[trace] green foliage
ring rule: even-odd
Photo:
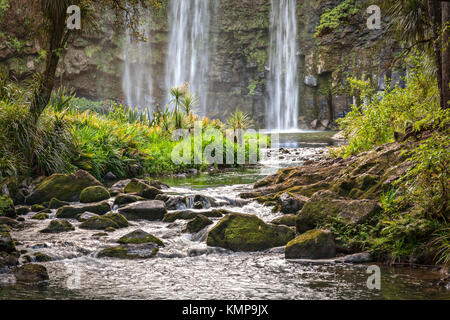
[[[359,8],[355,5],[356,0],[344,0],[344,1],[332,9],[328,9],[325,13],[321,15],[320,22],[316,29],[315,37],[320,37],[325,35],[331,32],[336,29],[345,21],[350,17],[354,15],[359,12]]]
[[[253,125],[253,121],[248,114],[249,113],[244,112],[239,109],[236,109],[235,112],[228,117],[227,122],[228,127],[234,130],[245,130],[251,128]]]
[[[405,90],[399,87],[393,88],[387,82],[387,88],[383,93],[377,94],[371,89],[368,81],[360,80],[354,78],[350,79],[351,88],[361,92],[361,100],[366,102],[362,106],[351,105],[352,110],[346,117],[337,121],[349,140],[349,144],[333,151],[340,156],[347,157],[370,149],[375,146],[394,141],[394,132],[405,134],[405,129],[412,125],[414,130],[418,130],[435,119],[439,117],[439,108],[436,82],[431,81],[420,70],[410,73]]]

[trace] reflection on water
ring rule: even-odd
[[[329,264],[305,264],[284,260],[283,249],[257,253],[233,253],[222,249],[206,247],[205,241],[208,229],[193,235],[181,233],[188,221],[177,221],[171,224],[161,222],[133,221],[129,227],[113,232],[102,238],[91,237],[99,231],[80,230],[78,221],[70,220],[77,228],[73,232],[58,234],[43,234],[38,232],[49,222],[32,220],[30,213],[26,218],[26,229],[12,232],[13,237],[21,241],[20,249],[26,249],[29,256],[38,251],[48,255],[55,261],[43,263],[49,271],[50,281],[46,287],[26,287],[6,284],[12,280],[10,275],[0,273],[0,299],[450,299],[450,291],[436,285],[441,277],[439,273],[417,269],[381,267],[381,290],[368,290],[366,283],[368,278],[367,265]],[[198,194],[208,195],[222,201],[237,199],[239,193],[251,189],[251,183],[283,166],[296,165],[307,159],[319,156],[323,150],[309,146],[293,152],[283,159],[267,159],[257,168],[211,175],[201,175],[184,179],[166,178],[165,182],[172,186],[168,193],[185,195]],[[135,261],[108,259],[99,259],[95,256],[103,248],[113,245],[118,238],[136,229],[141,229],[162,239],[166,245],[154,259]],[[257,215],[267,223],[281,215],[255,202],[244,203],[240,208],[232,206],[230,201],[222,207],[227,209]],[[80,288],[68,290],[68,281],[75,270],[79,276]],[[305,140],[289,138],[296,141]],[[56,215],[54,210],[51,217]]]

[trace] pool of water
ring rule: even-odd
[[[182,220],[171,224],[161,222],[133,221],[128,228],[118,230],[100,239],[91,236],[99,231],[88,231],[77,228],[73,232],[58,234],[43,234],[39,232],[49,222],[30,220],[31,214],[26,217],[25,228],[12,234],[21,243],[18,249],[26,249],[29,255],[39,251],[52,257],[53,261],[43,263],[49,271],[50,280],[47,285],[36,287],[25,287],[14,283],[13,275],[0,274],[0,299],[297,299],[450,299],[450,290],[436,285],[442,276],[439,272],[420,269],[381,267],[381,289],[372,290],[367,287],[368,265],[337,264],[327,263],[317,264],[289,261],[284,258],[283,247],[256,253],[235,253],[223,249],[207,247],[205,242],[208,228],[192,235],[181,232],[187,222]],[[306,133],[291,133],[285,140],[296,144],[290,150],[290,154],[282,159],[271,157],[264,159],[260,166],[243,170],[210,175],[202,175],[184,178],[164,178],[171,187],[167,192],[172,194],[187,195],[201,194],[213,197],[226,203],[223,207],[230,210],[256,215],[268,223],[281,214],[272,212],[271,208],[254,202],[249,202],[240,206],[233,206],[233,200],[239,199],[238,194],[251,189],[251,183],[285,166],[300,165],[304,160],[322,157],[324,145],[331,145],[330,134],[322,139],[316,136],[312,138]],[[148,260],[136,260],[98,259],[97,254],[101,249],[114,244],[116,239],[136,229],[141,229],[162,239],[166,245],[155,258]],[[80,224],[75,220],[70,220],[76,227]]]

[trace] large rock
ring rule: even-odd
[[[62,201],[78,201],[82,190],[91,186],[103,186],[100,182],[87,172],[82,170],[80,170],[74,174],[55,174],[43,180],[26,200],[27,204],[31,204],[41,203],[49,201],[54,197]]]
[[[104,202],[95,203],[91,204],[82,204],[76,205],[66,206],[59,208],[56,215],[58,218],[73,219],[79,215],[85,212],[89,212],[101,215],[105,214],[111,211],[111,207],[108,202],[104,201]]]
[[[283,216],[275,219],[271,221],[272,224],[279,225],[285,225],[291,227],[295,227],[296,219],[296,215],[292,214],[287,214]]]
[[[294,214],[298,213],[298,211],[302,209],[304,205],[309,199],[306,197],[299,195],[291,195],[287,193],[283,193],[279,198],[279,209],[282,213],[287,214]]]
[[[236,251],[260,251],[275,247],[282,246],[294,238],[295,235],[294,231],[287,227],[267,224],[256,216],[237,213],[233,213],[226,216],[213,228],[209,232],[207,238],[207,245],[215,247],[220,247]]]
[[[110,198],[110,194],[107,189],[102,186],[91,186],[93,187],[88,187],[82,190],[82,191],[80,195],[80,202],[83,203],[91,203],[109,199]]]
[[[187,224],[185,228],[182,232],[185,233],[196,233],[202,230],[213,223],[213,221],[212,221],[203,215],[199,214],[192,220]]]
[[[363,223],[381,209],[376,201],[370,200],[349,200],[340,198],[331,191],[323,190],[322,191],[316,192],[304,206],[297,216],[296,221],[296,228],[298,233],[302,233],[309,230],[314,229],[322,222],[329,218],[339,218],[344,224],[356,224]]]
[[[103,216],[96,216],[90,218],[84,222],[79,226],[81,229],[96,230],[104,230],[110,228],[118,229],[121,228],[128,227],[128,222],[125,217],[118,213],[111,213]]]
[[[326,259],[335,257],[336,253],[336,248],[333,235],[329,231],[321,230],[310,230],[300,235],[286,245],[285,252],[285,259]]]
[[[161,189],[169,187],[159,181],[155,180],[136,179],[134,178],[135,179],[121,181],[112,186],[112,189],[119,189],[123,188],[125,193],[139,193],[143,191],[149,187],[153,187],[157,189]]]
[[[37,283],[49,280],[47,269],[43,266],[38,264],[25,264],[15,270],[15,275],[17,282],[30,284]]]
[[[164,201],[154,200],[149,200],[151,201],[146,201],[134,203],[121,208],[119,210],[120,213],[130,220],[147,220],[151,221],[162,220],[167,211]]]
[[[0,196],[0,216],[8,217],[10,218],[14,218],[16,217],[16,213],[13,201],[12,199],[5,195],[1,195],[3,196]]]
[[[16,250],[15,245],[15,243],[10,234],[10,229],[5,225],[0,225],[0,252],[5,252],[10,253],[15,251]]]
[[[190,220],[195,218],[199,215],[202,215],[206,217],[213,218],[218,218],[223,217],[224,214],[222,210],[213,209],[211,210],[203,211],[185,210],[170,212],[165,215],[163,219],[163,222],[174,222],[177,220]]]
[[[65,220],[52,220],[48,226],[44,229],[39,232],[44,233],[56,233],[67,232],[75,230],[75,229],[72,224]]]
[[[146,200],[145,199],[139,196],[128,194],[119,194],[115,199],[114,204],[112,205],[122,206],[140,201]]]
[[[161,240],[154,236],[144,231],[139,229],[132,232],[121,237],[117,242],[121,244],[140,244],[153,243],[159,246],[164,247],[164,243]]]
[[[130,245],[122,245],[111,247],[106,248],[102,250],[98,253],[98,257],[101,258],[107,257],[111,258],[126,259],[132,260],[141,259],[148,259],[154,257],[158,253],[159,249],[157,245],[153,243],[146,243],[148,244]]]

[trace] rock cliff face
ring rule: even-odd
[[[398,78],[398,74],[393,68],[392,62],[396,44],[385,36],[385,22],[380,30],[369,30],[366,25],[368,1],[338,0],[298,0],[297,5],[299,77],[300,115],[299,123],[301,127],[310,127],[313,119],[330,119],[330,105],[334,106],[332,118],[342,115],[353,101],[340,87],[348,74],[369,75],[377,83],[385,76]],[[224,118],[239,107],[250,113],[259,125],[263,126],[266,95],[266,87],[270,32],[269,33],[271,4],[269,0],[219,0],[217,12],[213,18],[211,30],[213,46],[209,76],[208,108],[209,117]],[[111,25],[116,16],[102,12],[100,33],[85,30],[74,38],[58,69],[59,84],[73,87],[78,96],[94,99],[112,99],[121,100],[125,97],[122,88],[124,30],[118,30]],[[40,31],[34,27],[41,21],[37,5],[31,2],[24,5],[22,0],[8,0],[9,5],[0,16],[1,20],[0,47],[0,67],[6,69],[12,77],[23,80],[42,68],[42,62],[45,55],[45,42]],[[152,61],[154,93],[161,100],[165,96],[164,79],[168,37],[167,6],[152,18]],[[323,14],[332,9],[337,11],[339,20],[330,27]],[[315,37],[318,25],[324,25],[319,37]]]

